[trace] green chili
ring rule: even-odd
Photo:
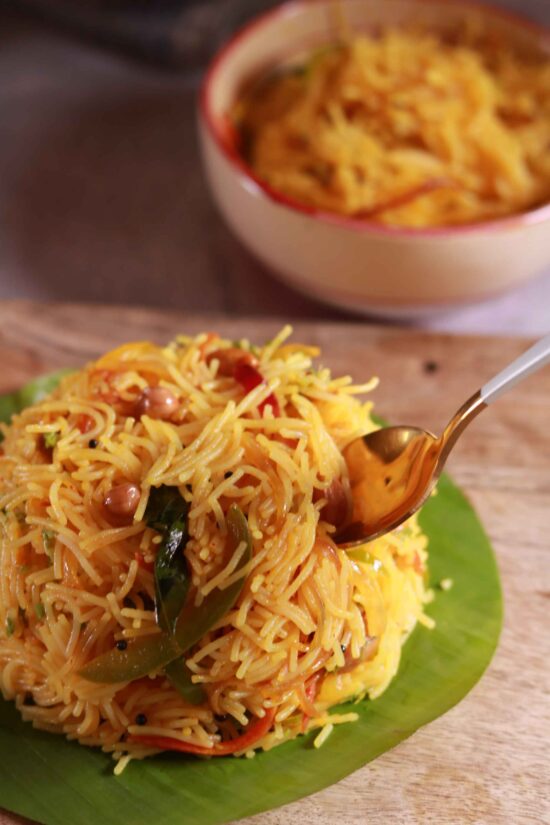
[[[167,634],[145,636],[129,643],[125,650],[120,650],[116,647],[94,659],[80,671],[80,676],[92,682],[110,684],[132,681],[143,677],[154,671],[158,670],[181,655],[172,637]]]
[[[53,553],[55,542],[55,537],[56,535],[54,531],[43,529],[42,532],[42,541],[45,553],[51,561],[53,557]]]
[[[223,590],[212,590],[197,608],[188,602],[180,614],[176,623],[174,636],[183,653],[197,643],[223,616],[229,612],[236,602],[242,590],[244,583],[244,577],[229,587]],[[231,505],[227,518],[229,533],[230,552],[234,552],[241,542],[245,542],[245,550],[237,569],[242,569],[250,560],[252,553],[252,544],[247,522],[243,512],[235,505]]]

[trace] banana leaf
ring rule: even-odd
[[[72,370],[67,369],[63,369],[53,373],[38,377],[14,392],[0,397],[0,422],[8,423],[13,415],[28,406],[39,401],[55,389],[62,378]]]
[[[130,765],[120,777],[113,776],[110,756],[34,729],[21,720],[12,703],[0,701],[0,807],[48,825],[218,825],[286,804],[333,784],[406,739],[419,728],[445,713],[465,696],[485,671],[497,646],[502,617],[501,589],[495,559],[489,542],[470,503],[448,477],[442,477],[437,495],[428,502],[421,513],[421,523],[430,540],[430,576],[435,587],[444,577],[453,579],[453,589],[439,592],[427,611],[438,623],[433,631],[418,626],[405,645],[399,672],[386,692],[379,698],[341,707],[359,713],[358,722],[337,726],[321,749],[312,748],[313,733],[250,759],[225,758],[202,760],[193,757],[164,755]],[[10,398],[0,399],[0,413],[5,419],[55,384],[56,376],[38,380]]]

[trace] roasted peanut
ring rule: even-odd
[[[141,495],[140,489],[137,485],[130,483],[126,483],[114,487],[106,494],[104,501],[104,506],[109,515],[113,516],[117,519],[130,519],[135,513],[137,509]]]
[[[178,400],[171,391],[163,387],[152,387],[144,389],[135,405],[135,412],[137,416],[147,415],[152,418],[166,420],[170,418],[176,410],[179,404]]]

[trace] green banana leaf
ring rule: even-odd
[[[30,382],[20,389],[12,393],[0,397],[0,422],[9,422],[12,415],[37,402],[53,391],[63,377],[72,371],[68,369],[63,369],[53,373],[39,377]]]
[[[250,759],[228,758],[201,760],[192,757],[164,755],[131,764],[119,778],[112,775],[113,761],[105,754],[39,731],[21,721],[11,702],[0,701],[0,807],[48,825],[216,825],[252,815],[293,801],[331,785],[393,747],[458,703],[479,679],[489,663],[497,645],[502,619],[501,589],[494,555],[480,522],[466,498],[446,476],[439,483],[438,492],[422,510],[421,523],[430,540],[430,575],[434,587],[445,577],[454,580],[452,590],[439,591],[428,612],[437,622],[435,630],[418,627],[405,645],[399,673],[381,698],[347,706],[359,714],[358,722],[337,726],[321,749],[312,748],[313,733]],[[0,416],[6,418],[54,385],[56,376],[38,380],[15,395],[0,400]]]

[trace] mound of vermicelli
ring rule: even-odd
[[[165,349],[146,343],[127,344],[65,379],[53,395],[13,418],[0,449],[0,682],[3,692],[34,725],[115,754],[121,770],[128,760],[166,748],[166,738],[182,750],[249,753],[255,748],[268,748],[305,731],[320,727],[319,745],[335,723],[354,720],[353,712],[330,714],[330,707],[350,697],[380,695],[397,672],[402,645],[418,621],[430,624],[422,609],[430,594],[425,587],[426,541],[414,520],[395,532],[351,553],[337,547],[332,538],[349,505],[348,475],[341,450],[356,437],[373,429],[369,409],[355,397],[375,385],[353,386],[348,378],[333,379],[327,369],[312,368],[313,349],[284,343],[287,331],[260,349],[205,334],[192,339],[181,337]],[[180,557],[191,583],[186,603],[191,612],[224,597],[239,580],[243,582],[235,602],[182,657],[199,700],[179,691],[163,668],[114,683],[88,679],[90,665],[113,651],[131,652],[144,637],[161,638],[156,563],[164,537],[148,518],[153,498],[163,489],[176,498],[186,515]],[[228,543],[229,514],[236,506],[246,521],[252,551],[248,559],[245,542]]]
[[[322,49],[296,70],[282,72],[263,83],[237,107],[235,118],[243,136],[243,151],[256,174],[272,188],[310,207],[392,225],[418,227],[464,224],[505,216],[542,205],[550,199],[550,60],[537,54],[517,54],[507,43],[472,26],[453,42],[437,34],[415,30],[386,30],[379,36],[353,36],[334,47]]]

